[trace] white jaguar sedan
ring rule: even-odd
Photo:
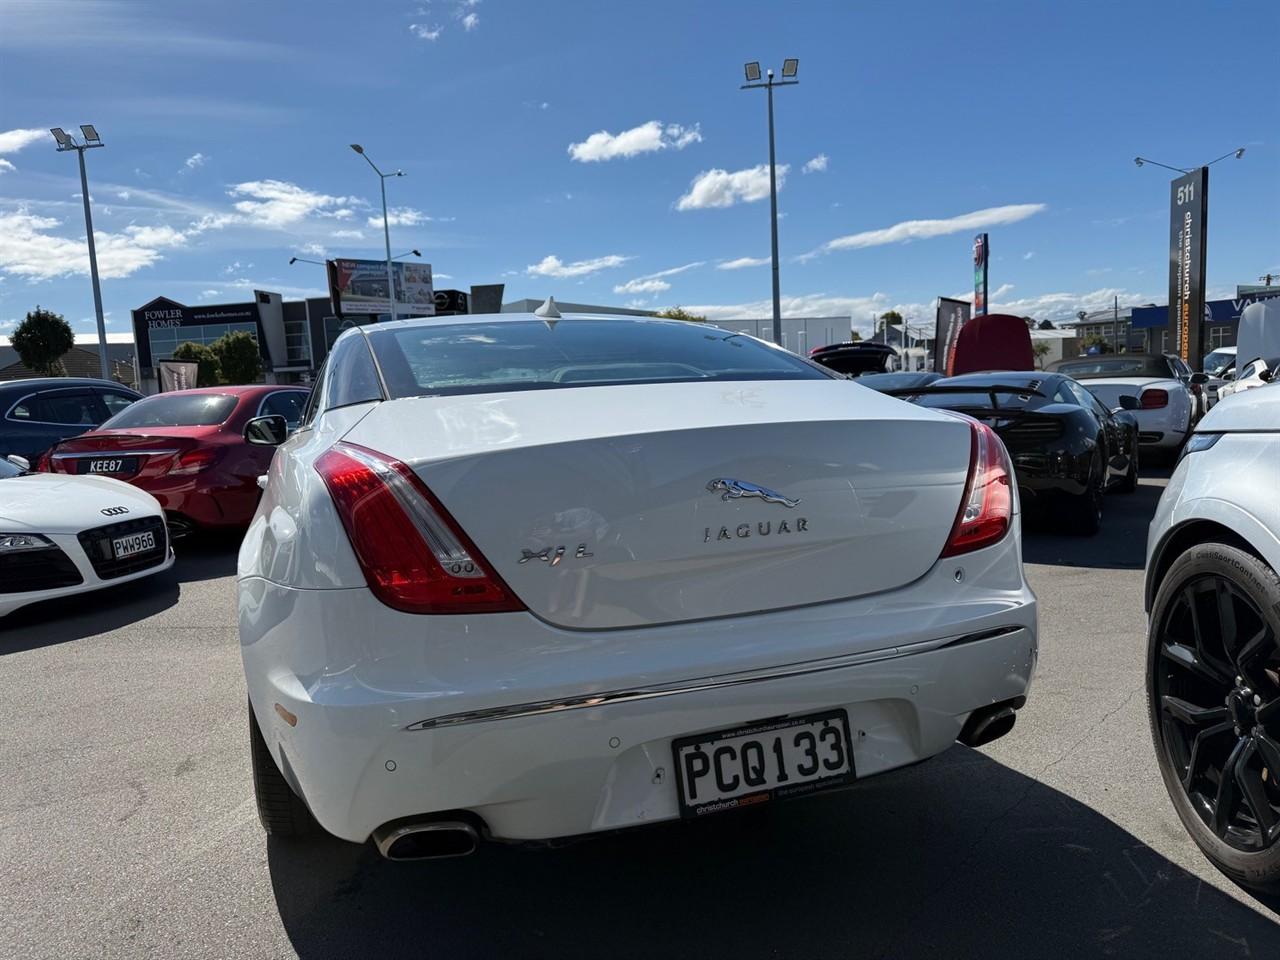
[[[163,512],[158,502],[149,494],[121,481],[99,476],[69,476],[27,472],[25,463],[17,458],[0,459],[0,618],[31,603],[95,590],[159,573],[173,565]]]
[[[372,838],[387,858],[406,859],[470,853],[479,838],[534,842],[692,817],[840,787],[933,756],[958,740],[976,746],[1009,732],[1028,692],[1037,653],[1036,601],[1022,574],[1017,496],[1003,443],[984,424],[879,395],[772,345],[707,325],[635,318],[557,315],[465,316],[379,324],[345,331],[329,356],[299,430],[277,452],[239,558],[239,615],[258,811],[268,833],[298,835],[319,827],[355,843]]]

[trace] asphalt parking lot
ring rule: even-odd
[[[1024,544],[1029,577],[1041,601],[1041,659],[1031,698],[1011,735],[979,751],[958,746],[924,765],[866,781],[853,790],[684,825],[663,826],[546,851],[490,847],[467,859],[407,864],[385,863],[369,845],[268,842],[260,832],[251,794],[244,690],[235,627],[233,542],[185,544],[173,572],[115,593],[21,611],[0,628],[0,957],[884,957],[1259,957],[1280,955],[1280,915],[1220,877],[1199,855],[1172,811],[1156,770],[1145,715],[1141,586],[1146,527],[1164,481],[1146,478],[1135,496],[1109,496],[1103,533],[1092,539],[1029,531]]]

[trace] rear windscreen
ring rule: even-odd
[[[830,379],[830,375],[799,357],[737,333],[695,323],[565,318],[551,322],[541,320],[428,325],[366,330],[391,397],[458,394],[662,382]]]
[[[1111,357],[1058,362],[1049,368],[1055,372],[1078,379],[1114,377],[1149,377],[1168,378],[1172,375],[1168,362],[1162,359],[1148,356],[1115,356]]]
[[[238,399],[235,395],[215,394],[160,394],[137,401],[103,424],[101,429],[141,428],[150,427],[215,425],[223,422],[235,409]]]

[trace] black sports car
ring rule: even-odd
[[[1029,371],[971,374],[941,379],[923,388],[889,392],[923,405],[961,412],[988,423],[1003,440],[1013,462],[1023,510],[1064,516],[1074,530],[1088,536],[1100,527],[1104,491],[1113,488],[1125,494],[1136,490],[1139,466],[1137,421],[1127,410],[1137,407],[1137,398],[1121,397],[1122,409],[1109,410],[1075,380],[1059,374]]]
[[[889,359],[896,356],[896,350],[889,345],[864,341],[854,341],[827,345],[814,348],[810,352],[810,359],[837,372],[859,378],[862,374],[887,372]]]

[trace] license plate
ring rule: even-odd
[[[119,474],[136,472],[137,457],[107,457],[105,458],[85,458],[78,461],[78,474]]]
[[[115,559],[120,559],[151,550],[155,549],[155,535],[151,530],[113,539],[112,544],[113,555]]]
[[[684,737],[672,743],[681,816],[688,818],[848,784],[855,778],[850,732],[846,711],[838,709],[813,714],[761,722],[715,733]]]

